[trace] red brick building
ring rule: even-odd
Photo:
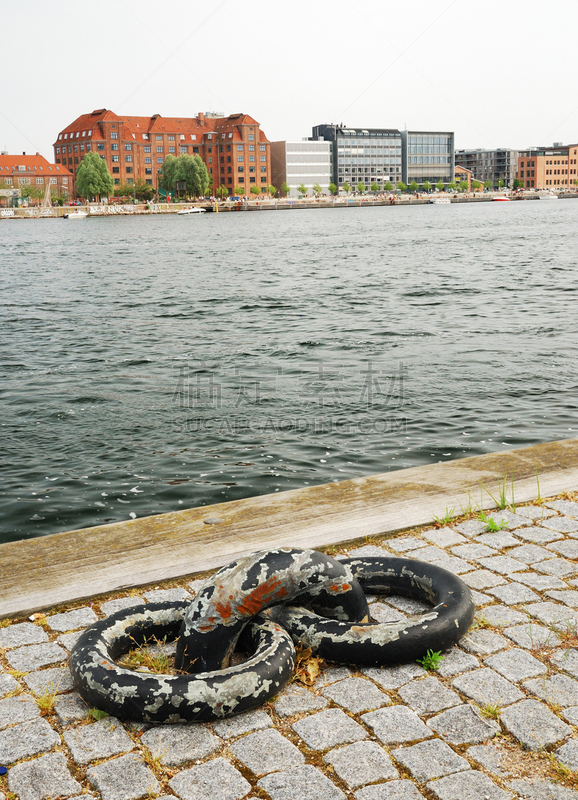
[[[213,194],[219,186],[225,186],[230,195],[236,186],[243,187],[245,194],[249,194],[254,185],[264,193],[271,182],[270,154],[269,141],[257,122],[250,116],[243,114],[224,116],[200,113],[194,118],[166,118],[156,114],[151,117],[121,117],[106,109],[98,109],[89,114],[82,115],[60,132],[54,145],[55,161],[75,174],[84,155],[90,151],[98,152],[106,162],[116,185],[131,184],[139,179],[156,188],[158,184],[158,174],[167,155],[197,154],[202,158],[212,179]]]
[[[57,196],[72,197],[73,191],[73,177],[67,168],[59,164],[50,164],[47,159],[39,154],[29,155],[24,153],[20,155],[10,155],[4,154],[0,155],[0,189],[4,185],[8,188],[21,189],[26,186],[32,186],[45,190],[48,183]],[[29,201],[33,204],[42,203],[40,198]]]

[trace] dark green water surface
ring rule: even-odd
[[[576,436],[578,393],[578,202],[566,201],[198,215],[194,217],[134,217],[0,222],[0,542],[316,484]]]

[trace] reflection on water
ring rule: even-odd
[[[551,205],[537,202],[204,215],[198,217],[89,219],[73,226],[61,220],[7,221],[0,224],[1,348],[0,540],[5,541],[445,460],[575,436],[577,395],[576,218],[578,203],[567,201]]]

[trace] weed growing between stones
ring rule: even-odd
[[[165,652],[164,648],[167,642],[166,637],[162,640],[158,640],[155,636],[152,640],[140,645],[126,653],[119,661],[120,666],[138,671],[149,671],[161,673],[168,673],[173,666],[171,656]]]
[[[499,703],[495,704],[487,704],[480,709],[481,714],[486,717],[498,720],[500,713],[500,704]]]
[[[42,695],[36,695],[36,702],[40,709],[41,716],[48,716],[52,714],[54,710],[54,705],[58,687],[55,688],[51,685],[52,692],[49,688]]]
[[[97,721],[109,716],[110,715],[106,712],[96,708],[93,708],[88,710],[88,716]]]
[[[552,777],[555,781],[560,782],[566,785],[574,788],[578,788],[578,772],[572,770],[557,760],[553,753],[547,753],[545,754],[548,759]]]
[[[448,509],[446,506],[445,514],[440,517],[434,516],[435,522],[439,525],[445,525],[449,523],[453,519],[455,508]]]
[[[431,650],[428,650],[423,658],[419,659],[416,659],[416,662],[421,665],[424,669],[434,671],[440,666],[441,662],[444,658],[440,651],[435,652]]]

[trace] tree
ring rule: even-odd
[[[124,184],[120,184],[115,186],[114,185],[114,189],[113,193],[114,197],[133,197],[133,185]]]
[[[225,185],[220,185],[216,190],[216,196],[221,198],[222,199],[228,195],[228,191]]]
[[[206,167],[200,156],[184,154],[178,157],[168,155],[163,164],[160,174],[160,185],[166,192],[175,193],[177,181],[185,181],[187,196],[204,196],[212,183]]]
[[[430,182],[426,180],[423,185],[423,188],[425,192],[429,193],[431,190],[432,186]]]
[[[504,180],[500,178],[497,183],[499,189],[500,189],[504,188],[505,184]]]
[[[343,187],[344,192],[349,193],[351,188],[349,182],[345,181],[347,182],[344,182]]]
[[[250,189],[250,192],[255,195],[260,195],[261,193],[261,191],[259,187],[255,185],[252,185]]]
[[[314,193],[318,196],[322,194],[322,186],[321,188],[320,184],[316,183],[312,188]]]
[[[513,187],[515,190],[518,189],[523,188],[524,184],[522,183],[524,182],[517,178],[515,178],[513,182]],[[576,180],[573,182],[576,183]]]
[[[19,186],[20,190],[21,197],[36,200],[43,198],[45,191],[44,187],[37,186],[35,185],[27,184]]]
[[[84,156],[77,170],[76,183],[76,189],[78,194],[86,199],[93,198],[109,197],[113,190],[114,182],[105,162],[97,153],[91,151]]]
[[[361,181],[359,181],[356,188],[359,193],[363,193],[366,191],[366,187],[364,183]]]
[[[479,190],[482,186],[482,183],[478,180],[472,180],[472,187],[474,190],[475,191]]]
[[[407,186],[403,181],[398,181],[397,186],[398,189],[402,192],[406,192],[408,187]]]
[[[463,180],[459,182],[458,187],[459,191],[464,192],[468,190],[468,184],[467,180]]]
[[[412,193],[416,193],[417,192],[419,187],[418,186],[417,182],[414,180],[410,183],[409,188]]]
[[[453,191],[455,191],[457,187],[455,180],[450,182],[447,185],[448,190]]]
[[[146,181],[141,178],[136,180],[134,187],[134,196],[139,200],[147,202],[153,199],[155,191],[152,185],[146,183]]]
[[[298,192],[303,195],[307,195],[307,191],[308,191],[307,187],[303,184],[300,184],[297,188]]]
[[[289,196],[291,190],[289,185],[285,182],[283,182],[281,187],[281,191],[286,197]]]
[[[492,189],[493,185],[493,182],[489,179],[484,182],[485,189]]]
[[[272,198],[273,197],[274,197],[277,191],[277,188],[273,185],[272,184],[268,186],[268,191]]]
[[[441,180],[436,183],[436,187],[440,193],[441,192],[443,191],[445,186],[443,182]]]
[[[384,184],[384,190],[388,192],[391,192],[393,188],[392,182],[388,181]]]
[[[233,191],[236,196],[244,195],[244,187],[240,185],[236,185],[238,186],[235,186]]]
[[[334,196],[338,194],[338,188],[334,183],[330,183],[328,188],[330,193],[330,194]]]
[[[378,183],[374,181],[371,185],[370,188],[372,192],[377,193],[379,190],[379,185]]]

